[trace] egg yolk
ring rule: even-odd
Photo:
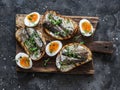
[[[27,57],[21,57],[20,60],[20,65],[22,65],[24,67],[29,67],[30,65],[29,58]]]
[[[28,21],[29,19],[32,23],[33,22],[37,21],[38,17],[38,15],[37,14],[33,14],[28,16]]]
[[[86,32],[91,32],[91,28],[92,28],[90,23],[88,22],[83,22],[82,25],[82,29]]]
[[[50,53],[53,53],[57,51],[59,47],[59,44],[56,42],[54,42],[50,44],[49,49]]]

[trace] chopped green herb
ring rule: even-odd
[[[62,20],[60,19],[56,21],[56,25],[60,25],[62,22]]]
[[[58,62],[62,65],[63,64],[62,61]]]
[[[31,47],[30,50],[32,52],[34,52],[38,50],[38,48],[36,47]]]
[[[81,41],[83,42],[80,42],[80,44],[84,44],[86,42]]]
[[[77,54],[73,53],[72,52],[72,57],[76,58],[77,56]]]
[[[68,51],[64,53],[66,56],[76,58],[77,56],[77,54],[73,53],[69,48],[68,46],[66,49]]]
[[[69,34],[71,32],[67,29],[65,30],[66,34]]]
[[[57,20],[51,19],[50,20],[53,25],[59,25],[63,22],[62,21],[61,19]]]
[[[81,37],[79,36],[75,36],[73,39],[76,41],[77,40]]]
[[[37,57],[38,53],[37,51],[33,53],[35,54],[34,55]]]
[[[56,32],[53,34],[58,35],[60,34],[60,32]]]
[[[35,35],[35,37],[39,37],[38,33],[36,32],[35,32],[32,34],[34,38]]]
[[[33,19],[29,17],[28,19],[31,20]]]
[[[92,32],[89,32],[89,34],[92,34]]]
[[[21,59],[23,57],[21,56],[18,58]],[[17,59],[16,61],[18,61]]]
[[[53,25],[57,25],[56,24],[55,20],[52,19],[50,20]]]
[[[50,13],[48,17],[50,19],[52,19],[52,15]]]
[[[50,54],[51,53],[54,51],[50,50]]]
[[[52,17],[51,13],[48,17],[50,21],[53,25],[59,25],[63,22],[62,21],[61,19],[56,20]]]
[[[63,33],[62,31],[62,35],[64,36],[67,36],[68,35],[70,31],[66,29],[66,31],[65,29]]]
[[[63,36],[66,36],[66,32],[61,32]]]
[[[50,59],[48,57],[45,61],[44,59],[44,66],[47,66],[47,64]]]
[[[89,33],[89,31],[85,30],[84,31],[85,33]]]
[[[29,40],[27,40],[24,42],[28,47],[29,45]]]
[[[35,42],[34,38],[39,36],[38,35],[35,31],[30,37],[30,38],[25,41],[24,43],[27,47],[31,53],[35,53],[38,49],[38,48]]]

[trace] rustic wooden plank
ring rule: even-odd
[[[59,72],[56,67],[41,67],[37,68],[39,67],[34,67],[34,65],[32,69],[27,70],[17,67],[17,71],[22,72],[20,71],[25,72],[36,72],[49,73],[57,73],[70,74],[94,74],[94,70],[93,67],[87,67],[93,64],[91,63],[93,62],[88,62],[90,63],[87,63],[70,71],[68,72],[62,73],[64,72]]]
[[[56,67],[55,62],[56,56],[51,58],[49,57],[45,54],[45,55],[41,60],[34,62],[33,60],[33,67],[31,69],[27,70],[17,67],[17,69],[16,70],[20,72],[38,72],[53,73],[61,73]],[[93,61],[91,61],[74,69],[66,73],[63,74],[94,74],[94,72]],[[79,30],[78,33],[72,38],[68,40],[64,40],[62,41],[63,45],[65,45],[69,43],[75,42],[79,42],[84,41],[87,43],[91,42],[92,40],[93,42],[93,37],[86,38],[81,35]],[[90,20],[93,25],[93,28],[97,29],[96,28],[99,18],[98,17],[94,17],[80,16],[66,16],[64,17],[69,17],[76,21],[78,24],[79,22],[82,18],[86,18],[86,19]],[[24,17],[27,15],[25,14],[17,14],[16,17],[16,30],[19,29],[25,28],[24,27],[24,21],[23,23]],[[51,37],[44,32],[44,30],[42,31],[40,31],[46,39],[46,42],[48,42],[52,40],[56,40],[55,39]],[[16,45],[16,53],[23,52],[25,51],[17,44]],[[47,67],[43,66],[44,61],[46,58],[50,58],[50,62],[49,60]],[[36,27],[34,28],[39,30],[40,24]],[[77,40],[74,39],[76,36],[79,37]]]
[[[114,50],[113,45],[113,43],[112,42],[104,41],[94,41],[92,42],[87,45],[91,50],[93,52],[104,53],[108,54],[112,54]]]
[[[66,17],[80,19],[78,18],[84,19],[82,18],[90,19],[94,19],[99,20],[99,17],[95,17],[85,16],[71,16],[63,15]]]

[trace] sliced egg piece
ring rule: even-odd
[[[80,31],[83,36],[87,36],[87,37],[92,35],[94,33],[94,29],[92,25],[89,20],[85,19],[81,19],[83,20],[80,20],[79,25]]]
[[[24,20],[24,24],[28,27],[34,27],[39,23],[40,19],[40,14],[37,12],[33,12],[31,13],[26,16]]]
[[[16,64],[20,67],[24,69],[28,69],[32,68],[32,61],[27,54],[21,52],[19,53],[15,56]]]
[[[47,55],[50,56],[54,56],[59,52],[62,47],[62,45],[61,41],[55,40],[57,41],[52,41],[49,43],[47,45],[45,50]]]

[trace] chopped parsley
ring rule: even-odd
[[[75,36],[73,39],[76,41],[77,40],[81,37],[79,36]]]
[[[47,62],[48,63],[50,59],[48,57],[45,61],[44,59],[44,66],[47,66]]]
[[[80,42],[80,44],[84,44],[84,42]]]
[[[60,34],[60,32],[56,32],[53,34],[58,35]]]
[[[62,21],[61,19],[56,20],[52,17],[51,13],[48,17],[50,21],[53,25],[59,25],[63,22]]]
[[[67,52],[64,53],[66,56],[76,58],[77,56],[77,54],[73,52],[68,48],[70,47],[68,47],[66,48]]]
[[[39,36],[38,35],[35,31],[30,37],[30,38],[27,39],[24,43],[28,48],[31,53],[35,53],[36,56],[37,54],[38,48],[35,42],[34,38]]]

